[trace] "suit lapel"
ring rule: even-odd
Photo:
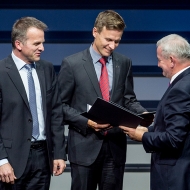
[[[90,80],[94,88],[97,95],[97,96],[102,98],[102,95],[100,89],[99,84],[95,70],[89,50],[85,50],[84,53],[83,60],[83,64],[84,68],[87,73]]]
[[[162,97],[157,107],[159,107],[160,106],[162,101],[166,95],[175,84],[179,81],[185,76],[188,74],[190,74],[190,68],[187,69],[177,76],[174,80],[170,85]]]
[[[170,86],[172,87],[173,86],[180,80],[185,76],[188,74],[190,74],[190,68],[187,69],[177,76],[174,80]]]
[[[114,51],[112,56],[113,68],[113,80],[112,89],[110,97],[110,100],[112,100],[114,93],[114,89],[115,87],[118,83],[120,72],[120,64],[118,59],[119,58],[115,56]]]
[[[165,92],[160,101],[161,102],[166,95],[172,87],[172,85],[170,85]]]
[[[39,63],[41,62],[36,62],[36,70],[38,77],[40,85],[42,100],[42,107],[44,115],[45,116],[46,116],[46,105],[45,107],[46,103],[46,84],[44,70],[41,64]],[[47,118],[43,118],[45,119]]]
[[[20,94],[20,95],[23,99],[25,103],[29,110],[30,110],[28,101],[25,89],[21,78],[17,68],[11,56],[9,56],[7,61],[6,64],[7,73],[12,81],[16,88]]]

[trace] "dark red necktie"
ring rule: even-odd
[[[109,101],[109,81],[108,74],[106,66],[106,58],[104,57],[102,57],[99,61],[102,65],[100,80],[99,82],[102,95],[103,99],[107,101]]]

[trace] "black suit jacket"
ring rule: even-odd
[[[58,79],[63,107],[63,111],[65,115],[65,120],[69,125],[68,148],[68,155],[70,162],[86,166],[91,165],[97,157],[102,146],[103,138],[100,134],[87,127],[87,119],[79,114],[86,111],[87,111],[87,104],[93,104],[97,97],[102,97],[96,73],[89,50],[88,49],[65,58],[62,63]],[[133,79],[131,69],[131,61],[123,55],[117,53],[113,53],[113,82],[111,96],[111,101],[121,105],[135,112],[140,113],[146,111],[137,101],[133,89]],[[108,139],[113,157],[116,163],[120,165],[125,163],[126,157],[126,135],[117,127],[109,131]]]
[[[142,141],[146,152],[152,152],[151,167],[151,189],[158,190],[166,190],[170,189],[183,190],[189,190],[190,188],[190,133],[190,68],[183,72],[174,80],[165,93],[160,102],[157,108],[154,126],[150,127],[149,130],[150,133],[144,133]]]
[[[10,56],[0,61],[0,90],[2,94],[2,111],[0,127],[0,159],[7,158],[14,170],[16,177],[18,178],[22,175],[25,168],[27,164],[27,160],[29,155],[32,133],[32,118],[27,97],[23,83],[19,73],[13,60],[11,56]],[[62,124],[63,118],[62,109],[57,86],[56,77],[53,66],[51,63],[42,60],[37,62],[36,63],[36,69],[38,76],[40,84],[42,97],[42,103],[43,113],[45,124],[45,131],[48,150],[50,167],[52,172],[53,159],[66,159],[64,145],[64,128]]]

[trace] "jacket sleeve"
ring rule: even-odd
[[[125,107],[130,110],[136,113],[140,113],[139,114],[143,112],[148,111],[140,105],[139,101],[137,101],[136,95],[134,91],[134,86],[132,70],[132,64],[131,60],[128,59],[127,62],[128,68],[127,68],[128,70],[125,81],[124,96],[124,107]]]
[[[157,113],[154,125],[154,129],[146,133],[144,133],[142,140],[143,145],[147,153],[148,152],[160,152],[179,151],[184,144],[185,141],[189,135],[190,121],[190,95],[189,97],[190,91],[190,86],[183,89],[179,86],[183,86],[179,84],[178,85],[178,86],[173,88],[164,98],[160,104],[157,110],[158,110]],[[189,92],[186,92],[188,88]]]
[[[61,99],[60,99],[58,86],[56,74],[52,65],[52,89],[53,93],[52,95],[52,99],[51,104],[52,102],[51,113],[51,136],[53,143],[54,160],[55,159],[62,159],[66,160],[65,141],[64,129],[64,125],[63,121],[64,115],[62,111]]]

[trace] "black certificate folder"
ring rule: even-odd
[[[98,97],[92,106],[89,111],[81,114],[82,115],[100,124],[106,124],[108,123],[113,126],[117,126],[122,125],[134,128],[136,128],[140,123],[143,118],[134,113],[127,109],[117,104],[112,102],[108,102]]]

